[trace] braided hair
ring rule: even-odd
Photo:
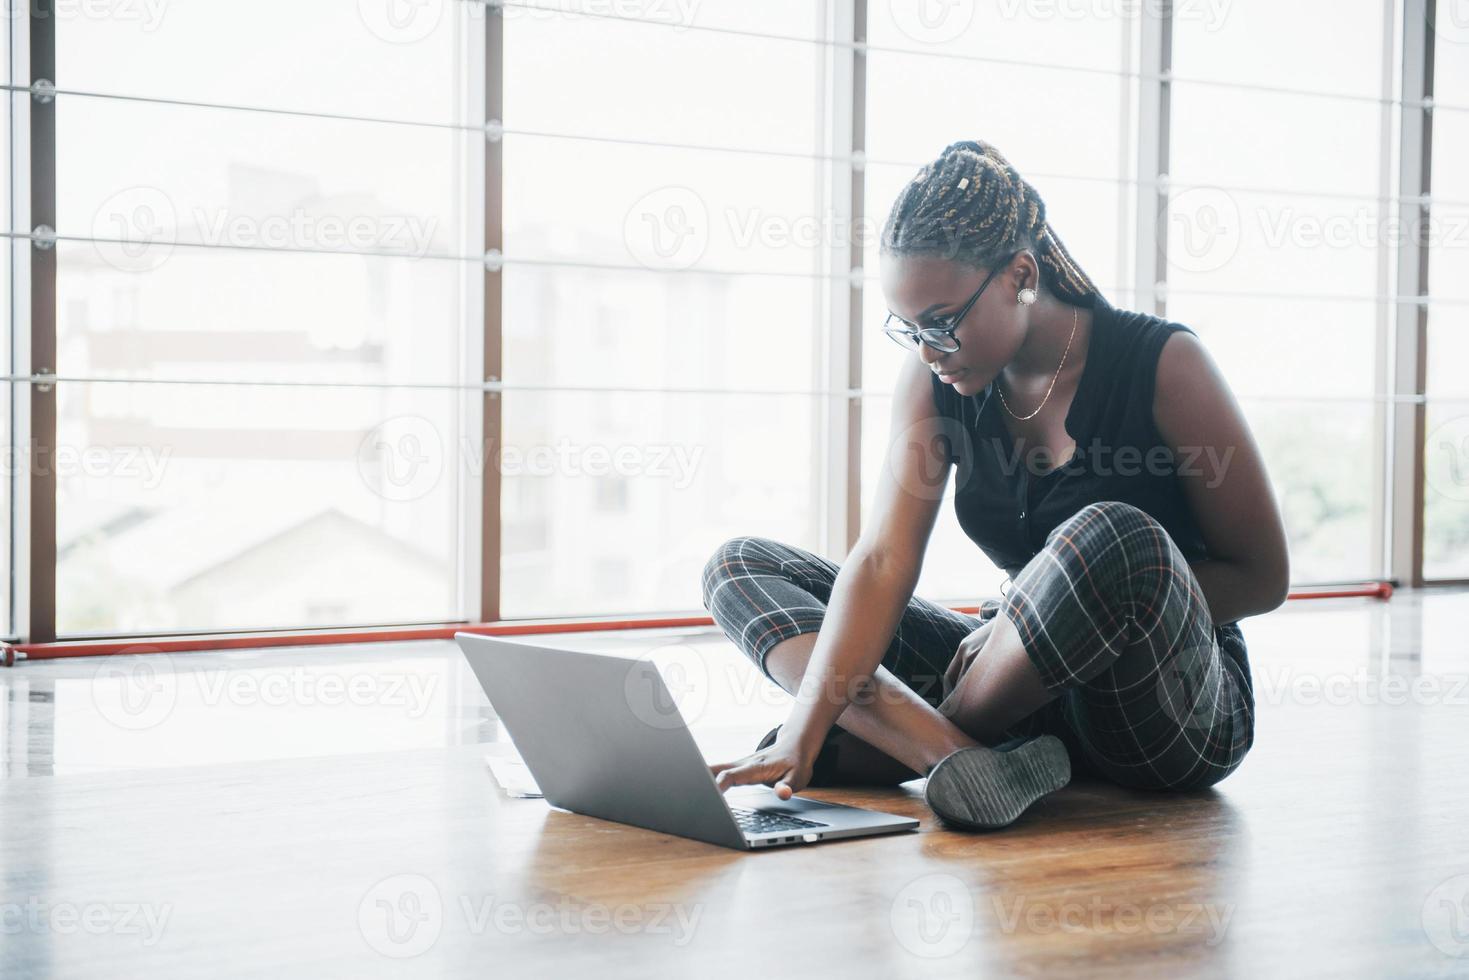
[[[889,254],[939,256],[981,268],[992,268],[994,263],[1021,249],[1032,248],[1038,257],[1042,284],[1054,295],[1071,304],[1090,307],[1099,291],[1055,234],[1046,218],[1045,204],[1036,191],[994,147],[982,141],[962,141],[948,145],[935,161],[923,167],[898,195],[882,231],[881,251]]]

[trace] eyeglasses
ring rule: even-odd
[[[960,349],[960,344],[954,334],[964,318],[996,275],[1005,268],[1018,252],[996,263],[989,274],[974,293],[957,313],[950,316],[932,318],[935,326],[922,328],[890,311],[884,323],[883,332],[906,350],[917,350],[920,341],[935,350],[949,354]]]

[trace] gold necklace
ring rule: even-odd
[[[1056,373],[1053,378],[1047,391],[1041,402],[1033,412],[1024,416],[1016,415],[1009,407],[1005,401],[1003,393],[997,382],[995,391],[999,394],[1002,405],[1011,416],[1017,420],[1027,420],[1034,417],[1048,401],[1063,367],[1077,328],[1079,313],[1079,309],[1073,308],[1073,328]]]

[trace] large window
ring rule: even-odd
[[[57,315],[58,373],[80,379],[57,385],[57,446],[91,465],[57,466],[56,627],[61,633],[203,630],[456,619],[467,614],[459,589],[461,493],[455,454],[462,445],[463,392],[410,386],[462,381],[469,287],[477,284],[479,224],[466,182],[481,138],[467,98],[471,6],[452,3],[434,24],[407,35],[350,4],[267,3],[244,6],[177,0],[148,17],[58,15],[56,30]]]
[[[54,4],[41,0],[9,19],[5,71],[12,90],[4,150],[8,380],[0,410],[11,462],[0,490],[4,630],[34,636],[229,630],[698,611],[701,566],[717,543],[738,533],[774,537],[842,560],[869,510],[887,447],[892,387],[904,353],[883,337],[876,234],[901,184],[950,141],[976,137],[996,144],[1043,193],[1056,231],[1114,304],[1162,312],[1195,328],[1226,372],[1262,445],[1286,517],[1297,584],[1402,574],[1391,543],[1415,532],[1390,505],[1421,465],[1424,575],[1469,578],[1469,390],[1462,377],[1469,186],[1455,165],[1469,150],[1469,33],[1448,0],[1364,3],[1090,4],[816,0],[561,0],[326,0],[309,3]],[[1402,140],[1404,52],[1424,33],[1433,50],[1426,374],[1416,391],[1390,381],[1407,323],[1396,273],[1402,249]],[[937,600],[995,595],[1004,577],[959,530],[947,499],[918,588]],[[54,306],[32,299],[33,256],[55,261]],[[1394,405],[1422,412],[1418,446],[1390,438]],[[50,50],[56,69],[35,91],[31,52]],[[55,489],[27,478],[39,456],[51,461]],[[54,245],[32,210],[54,202]],[[54,567],[55,601],[30,577]],[[54,365],[30,357],[54,339]]]
[[[1469,331],[1464,326],[1469,313],[1469,177],[1463,165],[1469,158],[1469,16],[1462,5],[1440,0],[1436,8],[1434,80],[1435,102],[1432,135],[1432,202],[1428,232],[1430,302],[1427,308],[1427,405],[1424,453],[1424,574],[1431,579],[1469,579],[1469,372]]]

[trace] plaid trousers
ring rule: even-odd
[[[1016,575],[1003,599],[985,601],[977,617],[956,612],[915,596],[909,599],[881,664],[936,708],[945,696],[943,677],[962,639],[1002,610],[1016,626],[1030,660],[1056,698],[1009,730],[1009,736],[1054,734],[1066,745],[1075,770],[1133,788],[1184,790],[1211,786],[1237,768],[1253,743],[1254,698],[1243,635],[1237,623],[1215,625],[1192,569],[1164,528],[1145,511],[1117,500],[1089,504],[1050,532],[1042,549]],[[702,581],[703,603],[725,634],[769,677],[764,660],[770,648],[784,639],[820,629],[839,567],[820,555],[767,538],[738,536],[722,544],[705,566]]]

